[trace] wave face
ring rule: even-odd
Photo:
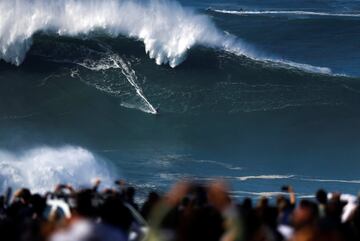
[[[38,32],[54,34],[61,36],[76,36],[89,37],[89,34],[95,31],[101,31],[112,37],[122,35],[143,41],[146,53],[159,64],[168,64],[172,67],[179,65],[186,57],[187,51],[195,45],[200,45],[225,50],[237,55],[244,55],[253,59],[261,61],[271,62],[292,68],[296,68],[311,72],[317,72],[327,74],[332,72],[329,68],[319,67],[293,62],[278,58],[266,56],[232,35],[219,30],[207,16],[197,14],[191,9],[184,8],[176,2],[163,0],[151,0],[144,3],[139,1],[101,0],[52,0],[48,1],[40,0],[16,0],[5,0],[0,3],[0,9],[8,9],[5,13],[0,16],[0,58],[16,65],[20,65],[23,61],[27,52],[31,47],[33,35]]]
[[[114,176],[106,165],[89,151],[80,147],[68,146],[58,148],[44,147],[35,148],[24,152],[18,153],[9,152],[4,150],[0,150],[0,186],[3,191],[9,186],[14,188],[27,187],[36,192],[45,192],[53,189],[58,183],[70,183],[76,186],[83,185],[89,185],[91,180],[95,177],[99,177],[108,187],[114,179]]]

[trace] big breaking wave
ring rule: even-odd
[[[0,191],[4,191],[8,187],[18,188],[23,187],[27,187],[36,192],[45,192],[53,189],[57,184],[61,183],[65,184],[70,183],[76,186],[83,185],[89,185],[92,178],[99,177],[106,186],[110,186],[115,176],[110,167],[105,162],[86,149],[74,146],[66,146],[55,148],[54,147],[42,146],[19,152],[12,152],[0,149]]]
[[[16,65],[20,65],[25,58],[27,52],[31,47],[33,35],[39,32],[55,34],[62,36],[85,36],[96,30],[100,30],[113,37],[122,35],[141,40],[145,46],[145,50],[157,64],[168,64],[172,67],[179,65],[186,57],[187,52],[191,47],[198,45],[225,50],[237,55],[243,55],[256,60],[268,62],[287,67],[301,69],[306,71],[327,74],[333,73],[329,68],[308,65],[262,55],[246,44],[240,39],[219,30],[208,17],[196,13],[191,9],[185,8],[176,2],[164,0],[150,0],[145,2],[124,0],[21,0],[1,0],[0,5],[1,12],[0,19],[0,58]]]

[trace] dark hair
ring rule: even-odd
[[[75,209],[78,214],[82,216],[88,217],[92,217],[95,216],[95,211],[92,204],[93,195],[93,191],[89,189],[85,189],[78,192],[75,197],[76,207]]]
[[[136,190],[135,189],[134,187],[128,187],[125,192],[127,197],[128,198],[132,199],[135,195]]]
[[[100,216],[103,222],[119,228],[123,231],[127,233],[129,231],[131,224],[133,220],[133,217],[130,211],[124,204],[122,200],[119,196],[109,196],[109,197],[105,199],[103,204],[101,208],[100,209]]]
[[[38,217],[42,217],[42,215],[43,213],[46,208],[46,199],[42,197],[42,196],[38,194],[34,194],[33,196],[32,194],[31,201],[34,213],[36,213]]]
[[[25,203],[29,203],[31,198],[31,194],[30,190],[26,188],[23,188],[19,190],[18,191],[15,196],[17,197],[15,198],[22,199]]]
[[[327,202],[327,192],[325,190],[321,189],[319,189],[316,193],[316,200],[321,204],[326,204]]]

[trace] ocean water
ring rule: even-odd
[[[113,179],[122,178],[139,188],[141,194],[151,190],[165,191],[173,183],[183,178],[206,181],[219,177],[229,181],[235,198],[277,195],[283,184],[292,184],[299,196],[309,196],[319,188],[356,194],[360,188],[360,1],[329,0],[325,1],[287,0],[252,1],[248,0],[180,1],[155,0],[143,1],[117,0],[1,0],[0,8],[0,188],[27,186],[41,192],[60,182],[84,185],[98,175],[106,185],[112,185]]]

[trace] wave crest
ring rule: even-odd
[[[287,61],[280,58],[267,57],[258,53],[255,49],[244,43],[241,39],[219,30],[207,16],[198,14],[191,9],[185,8],[175,1],[159,0],[150,0],[145,2],[125,0],[1,0],[0,9],[6,9],[0,16],[0,58],[16,65],[20,65],[24,59],[27,51],[31,48],[33,34],[38,32],[56,34],[62,36],[78,36],[89,37],[89,33],[99,30],[112,37],[121,35],[141,40],[145,46],[145,50],[151,59],[155,59],[157,64],[168,64],[172,67],[179,65],[186,57],[187,51],[195,45],[200,45],[213,48],[218,48],[239,55],[243,55],[259,61],[271,62],[282,67],[302,69],[306,71],[327,74],[332,74],[330,69]]]
[[[18,0],[5,0],[0,2],[0,9],[7,9],[0,15],[0,57],[6,61],[18,65],[24,60],[25,56],[31,45],[31,37],[38,32],[46,32],[69,36],[86,35],[95,30],[101,30],[112,36],[124,35],[142,40],[145,45],[145,49],[151,58],[155,59],[157,64],[167,64],[174,67],[184,60],[186,51],[196,44],[204,44],[217,42],[221,34],[207,17],[195,14],[192,10],[185,9],[175,2],[171,1],[155,0],[142,3],[138,1],[102,0]]]

